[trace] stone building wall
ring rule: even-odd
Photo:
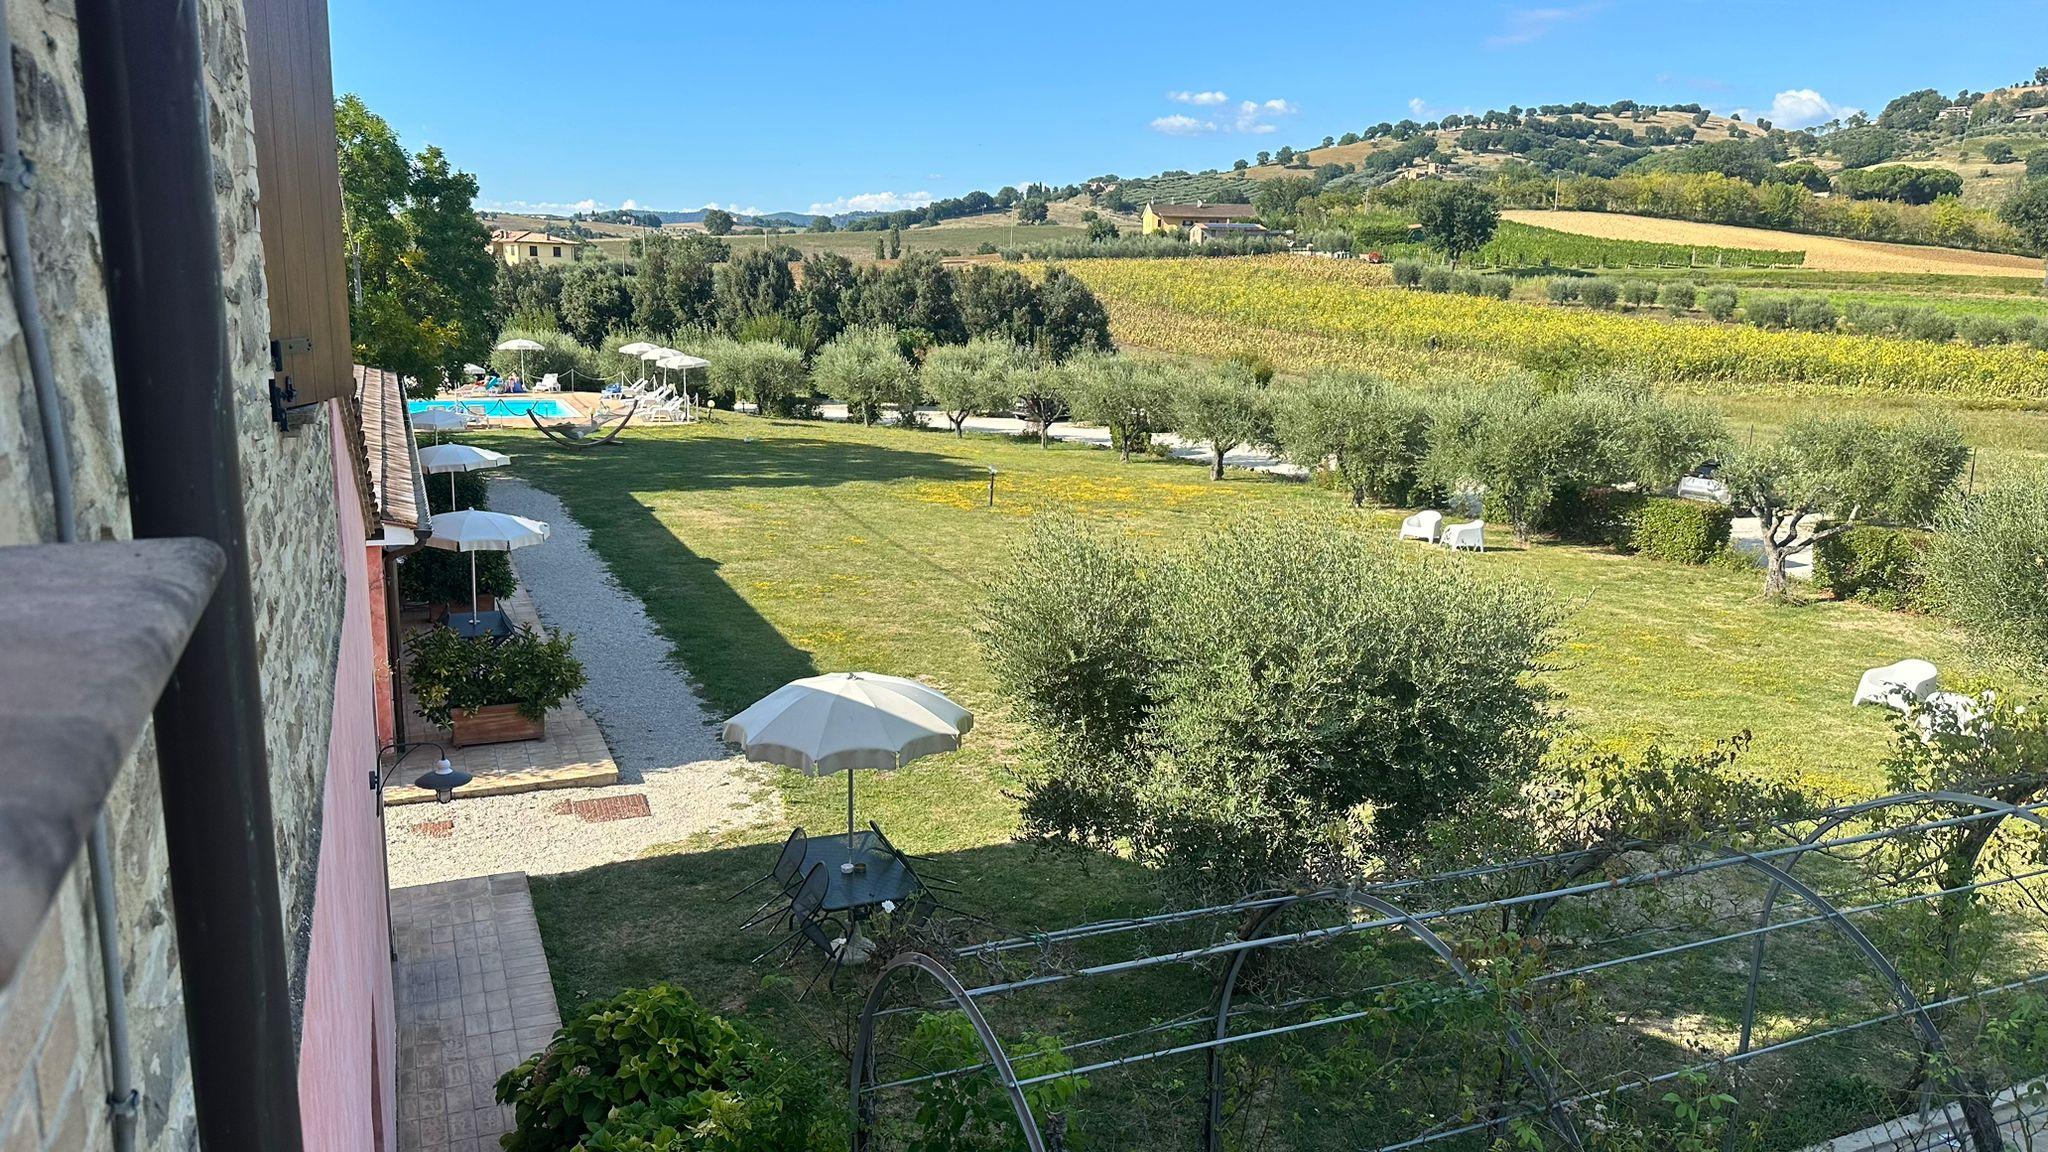
[[[313,426],[284,437],[269,422],[266,396],[268,319],[256,209],[258,194],[241,4],[233,0],[201,0],[229,338],[234,370],[278,856],[297,1024],[308,946],[343,605],[328,412]],[[36,185],[29,195],[33,263],[68,428],[81,539],[128,536],[127,497],[72,0],[18,0],[7,5],[24,150],[37,165]],[[105,1147],[104,1004],[85,868],[80,861],[14,984],[0,993],[0,1152]],[[107,808],[115,859],[135,1071],[143,1096],[137,1146],[149,1152],[196,1149],[189,1060],[155,756],[148,737],[113,789]],[[53,540],[56,533],[36,406],[13,302],[0,279],[0,546]]]

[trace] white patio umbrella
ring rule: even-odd
[[[619,347],[616,351],[621,354],[629,356],[637,357],[658,347],[650,342],[636,341]]]
[[[460,430],[466,426],[466,418],[462,412],[446,408],[431,408],[410,414],[410,422],[415,432],[430,431],[437,433]]]
[[[420,450],[418,454],[422,471],[427,474],[449,473],[451,492],[450,508],[454,510],[455,486],[454,473],[506,466],[510,461],[509,456],[490,450],[462,444],[439,444]]]
[[[544,351],[546,347],[535,341],[524,338],[516,338],[496,345],[496,350],[505,351],[516,351],[519,355],[520,375],[523,381],[526,374],[524,364],[524,355],[528,352]]]
[[[481,551],[507,551],[544,542],[551,532],[547,524],[508,514],[474,509],[457,511],[433,516],[430,522],[432,534],[425,542],[429,546],[451,551],[472,553],[472,625],[476,622],[478,608],[475,553]]]
[[[487,375],[487,369],[480,365],[473,363],[464,363],[463,370],[466,375]]]
[[[972,714],[933,688],[910,679],[864,672],[841,672],[803,678],[781,687],[726,722],[721,738],[741,746],[747,759],[784,765],[815,776],[847,772],[848,849],[850,869],[854,843],[854,769],[889,769],[920,757],[957,750],[974,723]]]

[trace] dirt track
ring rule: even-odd
[[[1504,211],[1503,217],[1517,222],[1600,238],[1769,250],[1798,250],[1806,252],[1805,267],[1825,271],[2005,276],[2042,278],[2043,262],[2028,257],[1954,249],[1831,238],[1798,233],[1608,213],[1535,210]]]

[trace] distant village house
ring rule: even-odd
[[[1146,204],[1142,217],[1142,231],[1146,234],[1159,234],[1193,228],[1196,224],[1256,222],[1257,212],[1250,204],[1209,204],[1199,201],[1193,204]]]
[[[1244,237],[1261,238],[1274,237],[1280,235],[1255,222],[1225,221],[1204,221],[1193,225],[1189,230],[1190,240],[1197,244],[1219,239]]]
[[[507,264],[535,263],[550,264],[570,262],[578,258],[581,242],[571,237],[563,237],[544,232],[497,229],[491,233],[491,246],[494,256]]]

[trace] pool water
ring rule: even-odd
[[[553,398],[522,396],[509,396],[454,400],[408,400],[408,411],[416,413],[433,409],[468,411],[480,410],[483,415],[494,418],[520,418],[530,413],[536,417],[547,419],[573,419],[578,414],[571,407]]]

